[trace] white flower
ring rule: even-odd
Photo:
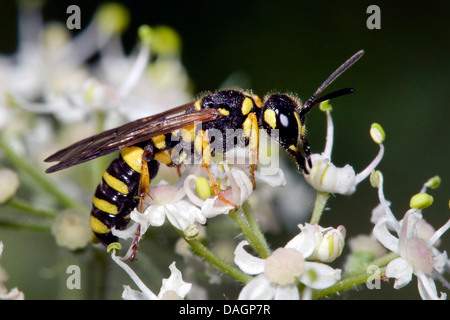
[[[374,141],[379,145],[380,149],[378,154],[368,167],[356,175],[352,166],[348,164],[341,168],[334,165],[331,161],[331,153],[332,151],[334,130],[330,110],[326,109],[327,121],[327,133],[326,144],[324,152],[320,154],[312,154],[311,157],[312,166],[309,170],[309,174],[305,174],[305,180],[318,191],[348,195],[354,193],[358,184],[370,175],[382,159],[384,152],[384,147],[382,143],[384,140],[384,133],[378,124],[373,124],[371,128],[370,133]]]
[[[305,246],[309,243],[313,243],[314,241],[313,252],[307,257],[311,260],[317,260],[323,262],[332,262],[338,257],[339,257],[343,250],[345,242],[345,236],[346,232],[345,227],[341,226],[334,228],[330,227],[326,228],[320,226],[316,224],[310,224],[306,223],[305,225],[298,225],[301,231],[301,233],[292,239],[287,245],[301,248]]]
[[[222,195],[229,201],[240,207],[249,197],[253,191],[253,185],[247,172],[246,172],[238,166],[234,166],[230,169],[226,163],[219,165],[213,163],[210,170],[217,182],[220,186]],[[197,195],[199,191],[195,192],[193,187],[200,178],[196,175],[189,175],[184,182],[184,189],[191,202],[200,207],[203,215],[207,218],[211,218],[221,214],[227,214],[230,210],[235,209],[231,206],[223,203],[218,196],[211,196],[204,200]],[[255,172],[255,178],[272,186],[281,186],[285,185],[285,180],[283,170],[274,170],[273,175],[261,175]]]
[[[2,267],[0,265],[0,300],[24,300],[24,293],[20,291],[16,287],[8,291],[4,284],[7,281],[8,277],[6,273]],[[0,259],[1,257],[3,252],[4,246],[2,241],[0,241]]]
[[[121,297],[126,300],[177,300],[184,299],[186,295],[191,291],[192,284],[183,281],[181,272],[176,267],[174,261],[169,267],[171,274],[169,278],[162,280],[162,286],[158,294],[159,295],[154,294],[142,281],[136,274],[121,258],[116,256],[114,249],[111,255],[114,262],[116,262],[132,279],[141,291],[132,290],[128,285],[124,285],[124,290]]]
[[[180,230],[184,231],[196,222],[202,224],[206,223],[206,219],[201,213],[200,209],[188,201],[182,199],[185,195],[184,190],[171,185],[161,184],[151,188],[149,192],[149,196],[145,198],[145,204],[148,205],[143,214],[135,210],[131,213],[131,219],[141,225],[141,232],[143,235],[149,226],[160,226],[164,223],[166,218],[173,226]]]
[[[393,260],[387,265],[386,272],[386,277],[395,278],[394,288],[398,289],[407,285],[412,279],[413,274],[417,276],[420,296],[424,299],[446,299],[446,293],[438,294],[433,278],[435,273],[441,273],[448,262],[447,255],[445,251],[441,253],[435,246],[440,237],[450,228],[450,219],[439,229],[435,232],[431,233],[427,223],[423,219],[419,209],[414,208],[407,211],[401,221],[397,221],[389,207],[389,203],[385,199],[382,193],[382,177],[380,173],[381,182],[379,188],[380,204],[377,208],[376,224],[373,230],[373,234],[378,241],[391,251],[397,253],[400,257]],[[380,208],[384,208],[384,215],[380,214]],[[392,234],[392,231],[396,233],[397,237]]]
[[[0,169],[0,204],[4,203],[5,202],[15,195],[16,192],[19,187],[20,184],[18,176],[13,170],[6,168],[2,168],[4,169]]]
[[[72,209],[67,209],[57,215],[52,225],[51,231],[55,237],[57,245],[73,250],[86,247],[92,239],[92,233],[88,217],[85,213]]]
[[[297,280],[306,285],[302,298],[308,299],[312,289],[324,289],[336,283],[340,278],[341,270],[332,268],[322,263],[305,261],[314,251],[315,247],[315,237],[311,229],[307,229],[310,236],[301,240],[297,238],[295,241],[288,243],[285,247],[276,249],[267,259],[262,259],[249,254],[242,248],[249,243],[245,241],[240,242],[235,251],[235,262],[241,270],[248,274],[256,276],[246,284],[239,294],[239,299],[250,299],[254,300],[259,299],[300,299],[300,294],[297,287]]]

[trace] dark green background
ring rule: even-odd
[[[340,167],[349,162],[357,173],[370,162],[379,150],[367,133],[372,122],[379,122],[386,131],[385,156],[380,166],[385,178],[385,196],[392,201],[393,212],[400,218],[408,208],[410,196],[418,192],[427,179],[437,174],[443,179],[440,188],[430,192],[435,198],[435,204],[423,213],[435,227],[439,227],[449,219],[449,165],[450,75],[449,18],[450,6],[448,1],[262,1],[130,1],[127,5],[131,12],[132,22],[125,35],[125,44],[129,49],[135,43],[137,26],[145,23],[151,25],[164,24],[172,26],[179,32],[183,41],[183,61],[194,84],[195,92],[217,89],[225,79],[234,73],[244,74],[248,82],[248,87],[261,96],[272,90],[294,92],[304,100],[310,96],[328,75],[356,51],[364,49],[366,54],[358,63],[338,79],[326,92],[350,86],[355,88],[355,94],[334,100],[335,143],[332,158],[334,163]],[[349,235],[361,232],[369,233],[373,226],[369,223],[370,211],[378,203],[376,192],[365,180],[354,195],[331,197],[329,204],[331,209],[323,219],[323,225],[345,224]],[[15,47],[15,2],[1,1],[0,6],[1,39],[0,48],[5,52],[13,52]],[[49,1],[44,8],[45,18],[65,21],[67,4],[79,4],[82,14],[82,27],[87,25],[96,6],[95,2],[66,1]],[[393,298],[419,298],[415,280],[408,287],[400,291],[391,290],[392,282],[383,285],[384,290],[362,290],[349,292],[343,297],[356,299],[369,298]],[[313,153],[324,150],[325,116],[316,109],[309,115],[307,124]],[[367,6],[377,4],[381,10],[381,30],[369,30],[366,26]],[[10,286],[18,285],[27,292],[24,279],[16,275]],[[449,238],[447,233],[440,249],[448,248]],[[51,240],[36,236],[51,248]],[[37,293],[31,293],[30,298],[41,298]],[[10,266],[6,258],[1,263]]]

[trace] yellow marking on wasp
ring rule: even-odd
[[[194,142],[194,147],[197,153],[201,154],[202,156],[202,165],[205,166],[209,166],[211,162],[211,150],[210,143],[208,139],[204,130],[203,130],[198,131],[198,132]]]
[[[144,152],[145,151],[141,148],[136,146],[132,146],[122,149],[121,154],[125,162],[135,171],[139,173],[141,173],[142,163],[142,156]]]
[[[266,109],[264,113],[264,121],[273,129],[275,129],[277,124],[276,123],[276,115],[275,111],[271,109]]]
[[[194,104],[194,109],[197,111],[201,110],[201,100],[197,100]]]
[[[194,141],[195,137],[195,127],[193,124],[192,126],[181,129],[180,132],[181,138],[185,141],[190,142]]]
[[[289,148],[291,150],[295,152],[298,152],[298,148],[294,145],[290,145]]]
[[[302,127],[301,122],[299,116],[297,112],[294,112],[294,115],[296,119],[298,128],[301,128]]]
[[[262,107],[262,103],[260,98],[258,97],[260,96],[255,95],[251,96],[253,97],[253,101],[254,100],[257,107],[260,108]]]
[[[93,200],[93,205],[97,208],[102,211],[110,214],[115,215],[118,213],[118,209],[117,206],[105,200],[94,197]]]
[[[172,160],[170,156],[164,151],[158,151],[154,156],[154,160],[158,161],[167,165],[170,165],[172,162]]]
[[[229,116],[230,113],[229,110],[222,108],[218,108],[219,113],[220,113],[225,116]]]
[[[110,232],[110,228],[109,228],[102,222],[97,218],[93,216],[90,216],[90,225],[93,232],[100,234],[105,234]]]
[[[250,130],[249,132],[250,146],[251,164],[255,166],[255,170],[257,165],[259,156],[258,154],[259,150],[259,130],[257,118],[255,113],[250,113],[247,118],[250,122]],[[245,131],[246,130],[244,126],[244,133]]]
[[[123,194],[128,194],[129,192],[127,184],[113,176],[106,171],[105,171],[103,175],[103,178],[107,184],[115,190]]]
[[[245,137],[248,138],[250,137],[252,126],[252,122],[250,118],[248,117],[247,117],[243,124],[243,128]]]
[[[243,115],[247,115],[253,108],[253,104],[252,100],[248,97],[247,97],[243,100],[242,104],[241,111]]]
[[[160,149],[160,150],[165,148],[166,146],[166,139],[165,135],[158,135],[160,136],[153,137],[152,140],[154,143],[156,147],[156,148]]]
[[[306,134],[306,126],[301,126],[300,128],[301,136],[305,136]]]

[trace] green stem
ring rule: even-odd
[[[51,227],[49,223],[39,223],[33,222],[35,223],[18,222],[6,221],[0,220],[0,228],[8,228],[26,230],[51,233]]]
[[[195,239],[189,239],[185,238],[183,232],[177,229],[178,232],[193,249],[195,252],[224,272],[228,274],[232,277],[245,284],[251,280],[251,276],[244,273],[238,269],[232,266],[217,256],[203,245],[199,240]]]
[[[38,172],[37,167],[32,165],[27,162],[25,157],[19,156],[1,136],[0,138],[0,148],[3,149],[4,153],[7,157],[16,167],[24,172],[43,187],[47,191],[54,195],[61,203],[67,207],[77,208],[78,209],[85,210],[85,207],[76,201],[70,198],[60,190],[60,188],[53,183],[49,178],[39,171]]]
[[[330,195],[328,192],[317,191],[317,194],[313,212],[312,215],[310,223],[312,224],[315,223],[319,224],[320,219],[328,199]]]
[[[6,202],[6,205],[11,207],[12,208],[22,211],[25,213],[27,213],[46,218],[54,218],[57,214],[57,212],[52,210],[35,208],[35,205],[30,204],[24,201],[16,199],[17,198],[12,198]]]
[[[270,256],[271,252],[270,248],[263,233],[262,232],[258,223],[248,202],[249,201],[245,201],[242,206],[245,216],[251,229],[252,229],[257,241],[261,248],[259,252],[262,258],[266,258]]]
[[[361,267],[361,272],[353,272],[350,274],[343,276],[342,279],[332,286],[322,290],[316,290],[313,294],[313,299],[318,299],[323,297],[332,295],[350,288],[366,283],[370,278],[374,277],[374,273],[367,273],[367,267],[372,266],[380,267],[378,277],[384,277],[386,270],[386,266],[389,262],[398,257],[398,254],[394,253],[390,253]]]
[[[259,228],[254,228],[245,217],[249,215],[249,213],[245,214],[243,210],[240,208],[234,211],[230,211],[228,215],[229,215],[240,228],[245,235],[250,244],[257,253],[263,258],[267,258],[270,254],[270,250],[265,240],[262,241],[255,230],[259,230]],[[247,211],[250,209],[247,207]],[[256,223],[256,221],[253,222]]]

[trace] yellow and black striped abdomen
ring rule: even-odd
[[[136,207],[139,202],[138,192],[141,174],[141,166],[143,159],[144,148],[145,142],[138,145],[124,148],[118,158],[112,161],[112,162],[103,174],[102,180],[99,184],[94,195],[90,221],[92,230],[99,241],[106,246],[118,240],[111,232],[112,227],[120,230],[125,228],[130,218],[131,211]],[[150,160],[148,163],[150,178],[153,178],[157,173],[159,166],[158,160]]]

